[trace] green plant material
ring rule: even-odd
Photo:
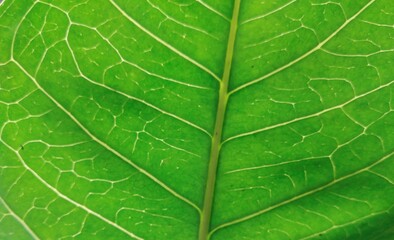
[[[283,0],[279,1],[241,0],[170,0],[71,0],[4,0],[0,9],[0,239],[181,239],[219,240],[236,239],[393,239],[394,217],[394,5],[390,0]]]

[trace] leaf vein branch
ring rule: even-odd
[[[220,82],[220,78],[214,73],[209,69],[180,51],[162,39],[157,36],[147,29],[134,19],[128,14],[117,4],[116,4],[114,0],[110,0],[110,3],[127,19],[144,32],[151,37],[172,51],[180,56],[198,67],[209,74],[210,75],[216,80]]]
[[[306,58],[310,55],[319,50],[328,42],[332,39],[343,29],[348,25],[354,20],[370,6],[376,1],[372,0],[369,2],[350,18],[346,20],[343,24],[330,35],[325,39],[318,44],[317,46],[290,62],[263,76],[253,80],[238,87],[229,92],[229,96],[237,92],[250,86],[260,82],[286,69],[296,64]]]
[[[14,63],[31,79],[38,89],[42,92],[60,109],[67,115],[68,115],[70,119],[78,125],[82,131],[86,134],[93,140],[106,149],[130,165],[149,178],[162,187],[174,196],[188,204],[194,208],[200,213],[200,210],[195,204],[188,199],[184,197],[171,188],[144,169],[139,166],[129,159],[123,155],[95,136],[66,109],[53,97],[38,83],[36,79],[31,76],[16,60],[13,60]]]
[[[259,129],[239,134],[228,138],[224,140],[222,144],[228,143],[229,142],[238,138],[244,137],[252,135],[283,126],[303,120],[319,116],[325,113],[338,109],[340,109],[353,102],[361,98],[369,95],[382,89],[390,86],[394,84],[394,80],[390,82],[389,82],[362,94],[358,95],[343,103],[339,105],[331,107],[315,113],[308,115],[296,118],[292,120],[276,124]]]
[[[133,100],[141,103],[165,115],[169,116],[186,124],[190,126],[203,132],[209,136],[211,136],[211,135],[208,131],[201,127],[187,120],[172,113],[166,111],[142,99],[133,96],[119,90],[113,88],[101,83],[99,83],[91,79],[84,74],[82,72],[76,59],[71,47],[68,43],[66,43],[72,56],[74,62],[78,71],[79,75],[87,81],[95,85],[113,92],[123,96],[131,100]]]
[[[322,186],[289,199],[281,202],[272,206],[256,212],[240,218],[223,224],[217,227],[210,232],[210,236],[215,232],[219,230],[251,219],[285,205],[313,194],[324,190],[331,186],[364,172],[369,172],[370,169],[379,164],[383,162],[390,157],[394,156],[394,152],[391,152],[368,166],[352,173],[344,176],[340,178],[336,179],[329,183]]]
[[[23,227],[30,235],[33,239],[40,239],[34,232],[26,223],[23,219],[18,216],[9,206],[1,196],[0,197],[0,203],[4,206],[11,216],[15,218],[17,222],[19,222]]]
[[[22,157],[19,153],[19,152],[13,149],[6,143],[2,140],[0,139],[3,144],[17,155],[21,162],[24,167],[38,180],[58,196],[68,202],[82,209],[88,213],[96,217],[110,225],[115,228],[121,231],[131,237],[135,239],[142,240],[142,238],[130,232],[121,226],[110,220],[100,214],[81,204],[75,201],[67,196],[63,194],[54,187],[44,180],[40,175],[27,165],[23,158]]]

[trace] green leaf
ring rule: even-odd
[[[394,217],[394,6],[390,0],[329,1],[321,0],[242,1],[186,0],[68,0],[4,0],[0,9],[0,239],[213,239],[393,239]]]

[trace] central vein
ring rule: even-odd
[[[230,77],[235,41],[236,37],[240,4],[241,0],[235,0],[233,10],[233,14],[230,29],[226,54],[224,70],[222,80],[220,84],[219,96],[217,110],[216,120],[214,132],[212,139],[210,156],[208,170],[208,174],[204,199],[204,203],[201,217],[199,233],[199,239],[204,240],[208,239],[213,201],[216,177],[219,156],[221,145],[222,132],[228,97],[228,85]]]

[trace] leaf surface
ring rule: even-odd
[[[72,1],[50,0],[25,1],[5,0],[0,7],[0,239],[280,239],[392,239],[394,216],[394,70],[394,6],[389,0],[323,1],[288,0],[284,1],[142,0]]]

